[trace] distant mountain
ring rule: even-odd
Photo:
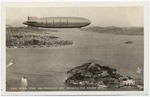
[[[12,25],[6,24],[6,28],[14,27]]]
[[[112,26],[106,27],[92,26],[94,27],[82,28],[81,31],[83,31],[96,32],[100,33],[111,34],[126,35],[143,35],[144,33],[144,28],[142,27],[120,27]]]

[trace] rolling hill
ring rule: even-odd
[[[101,33],[110,34],[125,35],[144,35],[144,28],[142,27],[118,27],[112,26],[106,27],[92,26],[94,27],[82,28],[81,31],[87,31]]]

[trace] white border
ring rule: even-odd
[[[1,37],[2,55],[1,54],[2,58],[2,95],[147,95],[149,91],[148,90],[149,86],[148,75],[148,39],[149,38],[148,35],[149,35],[148,32],[148,2],[96,2],[92,3],[88,2],[80,3],[82,2],[78,2],[54,3],[39,3],[33,2],[19,3],[17,2],[13,3],[7,2],[3,3],[2,4],[2,26],[1,24],[2,30]],[[6,92],[6,83],[5,85],[6,79],[6,60],[6,56],[5,37],[6,39],[5,32],[5,11],[6,7],[15,7],[13,6],[18,7],[102,7],[106,6],[110,7],[121,6],[144,6],[144,91],[52,91],[40,92],[42,91],[35,92],[31,91],[19,92]]]

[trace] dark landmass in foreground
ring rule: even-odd
[[[21,27],[8,27],[10,28],[6,28],[6,46],[9,47],[23,48],[26,47],[26,48],[29,47],[44,47],[42,46],[46,47],[57,46],[62,46],[69,45],[73,44],[73,41],[71,40],[65,40],[61,39],[58,37],[52,35],[48,32],[57,32],[57,30],[45,29],[32,29]]]
[[[114,27],[116,26],[104,27],[94,26],[92,27],[82,28],[81,31],[88,31],[100,33],[109,34],[126,35],[143,35],[144,33],[144,28],[142,27]]]
[[[122,75],[118,73],[116,69],[108,67],[109,66],[102,66],[101,64],[92,62],[88,62],[90,63],[84,63],[83,65],[79,66],[76,67],[72,69],[67,72],[68,78],[64,81],[68,84],[72,85],[91,86],[91,85],[93,86],[97,86],[103,88],[112,88],[110,87],[117,88],[128,87],[133,88],[137,88],[139,90],[143,90],[143,83],[136,81],[135,79],[128,76],[123,77]]]

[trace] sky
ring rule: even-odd
[[[127,27],[132,27],[134,26],[139,27],[143,27],[144,23],[144,8],[141,6],[126,6],[122,7],[7,7],[6,10],[6,24],[14,26],[27,26],[21,23],[25,21],[26,21],[28,16],[35,16],[39,18],[46,17],[81,17],[89,19],[91,22],[90,26],[102,26],[102,27],[106,26],[110,26]]]

